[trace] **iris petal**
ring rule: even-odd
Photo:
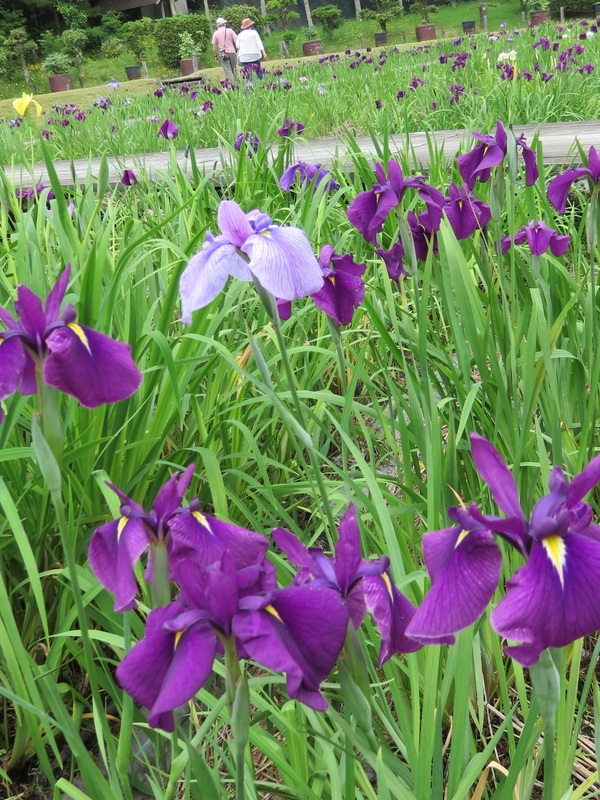
[[[47,344],[51,351],[44,361],[44,380],[50,385],[76,397],[81,404],[91,409],[102,404],[117,402],[131,396],[140,385],[142,377],[132,358],[130,345],[116,341],[105,335],[83,326],[77,326],[82,333],[84,338],[69,327],[65,326],[51,332],[47,339]]]

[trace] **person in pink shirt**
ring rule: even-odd
[[[233,29],[227,27],[227,21],[222,16],[216,19],[217,29],[214,33],[212,39],[212,43],[215,60],[222,64],[225,79],[232,83],[237,79],[237,74],[236,70],[237,64],[236,50],[237,36]]]

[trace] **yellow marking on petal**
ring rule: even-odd
[[[390,580],[387,574],[384,572],[381,576],[386,586],[388,592],[392,600],[394,599],[393,594],[393,592]]]
[[[192,516],[204,527],[210,532],[212,533],[211,529],[205,516],[197,511],[193,511]]]
[[[185,629],[184,630],[178,631],[176,632],[175,636],[174,647],[175,651],[183,634]]]
[[[564,586],[564,568],[566,561],[566,546],[563,538],[559,536],[555,535],[546,538],[541,541],[549,558],[557,572],[562,586]]]
[[[265,607],[266,611],[272,615],[276,617],[276,619],[282,623],[283,625],[283,621],[280,616],[276,609],[275,609],[273,605],[270,604]]]
[[[465,530],[461,530],[461,531],[458,537],[455,545],[455,549],[459,546],[461,542],[465,539],[469,532],[469,531]]]
[[[91,355],[91,351],[88,340],[81,326],[76,323],[72,322],[67,324],[67,325],[77,336],[81,341]]]
[[[117,541],[119,541],[125,526],[129,520],[126,516],[122,516],[119,521],[117,529]]]
[[[335,275],[329,275],[328,278],[332,285],[335,286]]]

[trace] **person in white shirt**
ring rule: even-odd
[[[220,62],[223,68],[224,76],[229,83],[233,83],[237,78],[236,69],[237,65],[236,50],[237,36],[233,29],[227,27],[227,21],[222,16],[216,19],[217,29],[214,33],[212,39],[213,52],[215,57],[215,61]]]
[[[255,72],[258,78],[262,80],[263,75],[263,71],[261,67],[261,60],[266,60],[267,56],[261,39],[257,31],[253,29],[254,21],[249,18],[244,18],[241,23],[241,30],[237,37],[237,57],[240,67],[244,67],[248,72],[248,79],[251,84],[253,83],[252,78]]]

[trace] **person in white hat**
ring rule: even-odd
[[[252,84],[253,75],[256,74],[262,81],[263,73],[261,66],[261,60],[265,60],[267,57],[262,41],[258,33],[254,28],[255,22],[249,18],[244,18],[241,23],[241,30],[237,38],[237,52],[238,62],[240,66],[246,68],[249,83]]]
[[[227,20],[221,16],[216,19],[217,29],[214,33],[212,39],[213,52],[216,61],[222,65],[225,78],[230,84],[237,80],[236,68],[237,64],[236,50],[237,36],[233,29],[227,27]]]

